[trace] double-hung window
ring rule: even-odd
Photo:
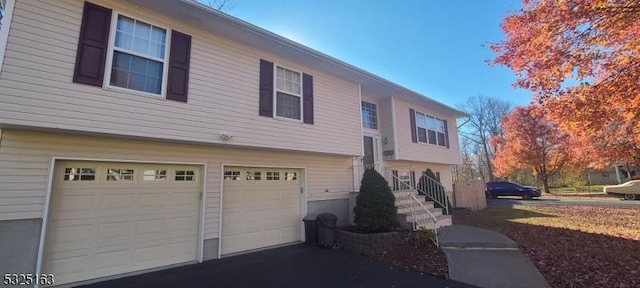
[[[435,130],[437,137],[437,145],[442,146],[446,146],[446,137],[444,120],[436,118],[435,121]]]
[[[104,7],[85,1],[83,11],[73,76],[73,82],[80,84],[103,88],[108,88],[122,92],[133,92],[186,103],[188,99],[189,81],[189,70],[191,54],[191,36],[175,30],[171,30],[116,12],[109,8]]]
[[[314,125],[314,99],[313,76],[308,74],[293,70],[266,60],[260,58],[259,93],[259,115],[261,116],[294,121]]]
[[[419,112],[416,112],[416,124],[417,130],[418,142],[422,142],[426,143],[428,142],[427,133],[428,126],[427,123],[427,119],[426,115]]]
[[[167,63],[167,30],[123,15],[117,15],[115,27],[115,34],[113,42],[113,53],[109,76],[109,85],[143,92],[157,95],[161,95],[166,77],[165,67]]]
[[[418,142],[428,143],[429,144],[441,146],[446,146],[446,137],[444,120],[428,115],[419,112],[415,112],[416,116],[416,120],[417,138]]]
[[[276,66],[276,87],[275,91],[276,95],[275,100],[275,104],[276,116],[298,120],[301,120],[302,102],[302,73],[288,69],[280,66]]]
[[[361,102],[362,116],[362,124],[364,128],[373,129],[378,129],[377,118],[377,105],[373,103],[363,101]]]

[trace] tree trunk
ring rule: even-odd
[[[544,175],[546,176],[542,177],[543,186],[545,194],[546,193],[550,193],[549,185],[548,180],[548,176]]]
[[[487,141],[483,138],[482,140],[486,159],[487,163],[486,162],[487,167],[488,177],[489,177],[489,181],[494,181],[494,177],[492,169],[491,160],[491,158],[488,150]]]

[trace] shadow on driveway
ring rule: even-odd
[[[399,270],[369,259],[369,258],[348,253],[341,250],[330,250],[302,244],[247,254],[191,265],[98,283],[82,287],[207,287],[259,287],[263,288],[276,287],[396,287],[475,287],[455,281],[437,278],[410,271]]]

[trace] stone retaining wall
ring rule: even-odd
[[[336,232],[336,245],[345,251],[368,256],[379,254],[386,250],[391,249],[394,244],[402,238],[404,233],[400,232],[392,232],[369,234],[360,234],[338,229]]]

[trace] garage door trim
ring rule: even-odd
[[[200,206],[199,229],[197,243],[198,250],[197,257],[198,262],[203,262],[204,229],[204,225],[206,202],[207,163],[199,162],[185,162],[163,161],[140,160],[124,159],[99,158],[57,157],[51,157],[47,180],[45,195],[45,200],[43,206],[43,214],[38,252],[36,268],[36,274],[42,274],[42,269],[47,226],[49,215],[50,202],[53,183],[53,178],[55,166],[57,161],[82,161],[105,162],[121,162],[125,163],[154,164],[185,165],[193,165],[202,166],[202,174]],[[37,282],[35,287],[39,287]]]
[[[220,181],[219,224],[219,228],[218,233],[219,237],[218,246],[218,259],[220,259],[222,255],[222,238],[223,212],[224,190],[224,172],[227,167],[263,168],[293,169],[298,169],[301,171],[302,191],[300,199],[300,215],[307,215],[307,200],[308,196],[307,183],[307,168],[299,166],[273,165],[264,165],[258,164],[254,165],[240,164],[226,164],[222,163],[220,171]],[[300,220],[300,240],[305,241],[303,222]]]

